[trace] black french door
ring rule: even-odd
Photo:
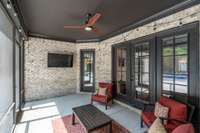
[[[130,55],[129,57],[130,51],[129,44],[125,44],[121,45],[118,45],[113,48],[113,54],[114,60],[113,64],[114,68],[113,70],[114,88],[115,88],[114,95],[118,97],[117,98],[123,101],[124,102],[128,102],[130,99],[131,92],[129,84],[130,78]]]
[[[139,39],[132,41],[125,43],[127,44],[118,45],[114,46],[113,51],[114,65],[113,76],[115,88],[115,94],[116,98],[124,102],[132,104],[140,108],[143,104],[144,103],[154,102],[155,100],[155,96],[154,98],[155,92],[155,64],[154,60],[155,56],[155,38],[151,37],[144,37],[146,38]]]
[[[95,51],[93,50],[81,50],[81,59],[80,57],[81,61],[80,68],[81,69],[80,80],[81,80],[80,83],[81,91],[88,92],[94,92],[95,90]]]
[[[131,97],[131,101],[135,106],[139,107],[139,108],[143,106],[143,103],[151,103],[155,101],[155,67],[156,69],[155,62],[155,38],[153,37],[148,37],[133,41],[132,41],[130,45],[131,45],[131,83],[130,81],[132,93]]]

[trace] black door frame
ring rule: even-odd
[[[143,37],[133,40],[133,42],[132,40],[130,46],[132,51],[130,57],[131,55],[131,79],[130,84],[132,92],[133,92],[131,97],[131,103],[135,105],[136,107],[141,108],[142,108],[144,103],[153,103],[155,102],[156,90],[156,64],[155,66],[156,59],[155,61],[156,53],[156,49],[155,45],[156,45],[155,41],[155,37],[154,35],[151,35]],[[134,70],[135,62],[134,58],[135,50],[135,45],[141,44],[142,43],[146,43],[144,42],[149,42],[149,81],[150,79],[149,84],[150,87],[149,94],[150,92],[149,97],[150,95],[149,101],[144,101],[136,99],[135,94],[136,96],[135,88],[135,84],[134,80],[135,80]]]
[[[81,49],[80,52],[80,91],[83,92],[95,92],[95,79],[96,75],[95,70],[95,61],[96,63],[95,56],[95,49]],[[93,70],[93,86],[91,87],[87,87],[87,88],[82,85],[84,85],[83,82],[84,75],[84,71],[83,68],[84,70],[83,54],[86,52],[92,52],[93,56],[93,66],[92,64]]]
[[[130,50],[130,45],[129,47],[130,42],[124,42],[122,43],[116,44],[112,46],[112,60],[113,58],[112,63],[112,79],[113,85],[114,91],[113,89],[113,94],[115,98],[126,103],[130,103],[131,91],[132,90],[128,89],[127,88],[130,88],[130,65],[131,67],[130,62],[130,56],[129,56],[131,51]],[[116,77],[116,71],[117,71],[116,69],[117,61],[115,57],[117,56],[117,52],[115,51],[119,48],[124,48],[128,51],[125,52],[127,53],[126,56],[126,67],[127,71],[126,76],[126,88],[127,94],[125,95],[123,95],[117,94]]]

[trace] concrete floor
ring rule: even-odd
[[[18,123],[16,127],[14,133],[53,133],[53,129],[52,127],[51,120],[59,117],[68,115],[72,113],[72,107],[74,107],[90,103],[90,95],[84,94],[73,94],[75,95],[71,95],[60,97],[45,100],[29,102],[25,104],[24,111],[22,118],[19,124]],[[135,111],[131,109],[121,105],[117,103],[115,103],[107,110],[105,110],[105,108],[102,104],[98,103],[95,102],[94,105],[107,114],[112,118],[118,122],[123,126],[133,133],[143,133],[145,129],[146,128],[141,129],[140,126],[140,119],[139,114]]]

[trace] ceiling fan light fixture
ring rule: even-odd
[[[88,26],[84,28],[86,32],[87,31],[91,31],[92,29],[92,27]]]

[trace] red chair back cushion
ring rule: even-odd
[[[99,87],[106,88],[108,89],[108,92],[111,97],[112,95],[112,83],[109,83],[99,82]]]
[[[192,125],[193,124],[184,124],[177,127],[177,128],[172,131],[172,133],[195,133],[195,131]]]
[[[161,104],[168,107],[169,109],[169,113],[168,117],[174,119],[176,119],[186,121],[187,119],[187,105],[181,103],[167,97],[163,96],[161,96],[160,98],[160,102],[159,100],[160,104]]]

